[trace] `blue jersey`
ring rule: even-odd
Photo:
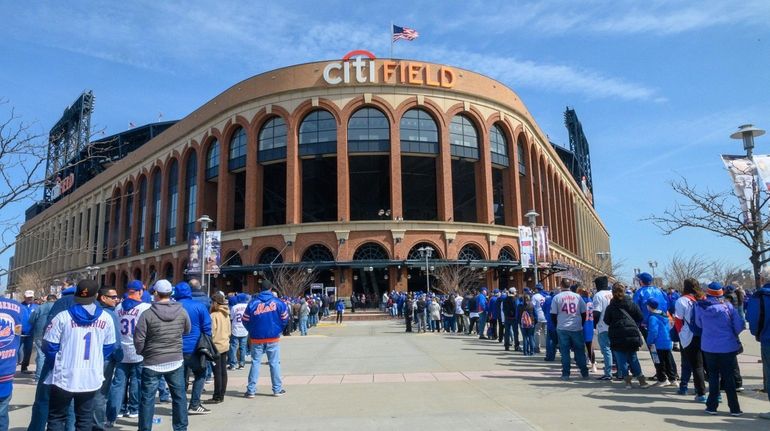
[[[23,312],[21,304],[11,299],[4,298],[0,298],[0,399],[10,396],[12,391],[12,385],[17,363],[17,353],[19,346],[22,327],[22,320]]]

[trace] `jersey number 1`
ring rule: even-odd
[[[83,360],[89,360],[90,358],[91,343],[92,333],[90,332],[83,337],[85,342],[85,348]]]

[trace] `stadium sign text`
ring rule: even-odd
[[[357,83],[361,84],[368,83],[395,83],[415,85],[423,85],[435,87],[452,88],[456,80],[456,75],[453,69],[444,66],[436,67],[427,63],[408,61],[382,60],[379,70],[375,62],[375,57],[371,52],[363,50],[355,50],[345,55],[341,62],[334,62],[327,64],[323,71],[323,78],[325,82],[331,85]]]

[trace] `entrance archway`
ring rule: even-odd
[[[428,284],[425,272],[425,259],[418,249],[425,247],[431,247],[433,251],[428,263],[429,268],[435,269],[432,261],[442,258],[438,249],[432,244],[426,242],[422,242],[413,246],[410,250],[407,257],[408,261],[416,261],[421,263],[421,265],[409,267],[407,271],[407,289],[411,292],[427,292]],[[431,287],[435,282],[435,278],[431,277]]]
[[[366,308],[370,308],[378,306],[381,300],[383,293],[387,292],[390,284],[388,277],[388,268],[372,266],[353,268],[353,293],[357,300],[357,307]],[[362,245],[356,250],[353,256],[353,261],[372,262],[380,262],[388,260],[388,255],[386,250],[380,245],[376,243],[370,242]]]

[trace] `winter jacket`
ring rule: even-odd
[[[118,317],[115,311],[115,307],[108,307],[102,306],[103,310],[110,315],[113,322],[116,342],[114,349],[109,357],[107,356],[104,357],[105,363],[109,360],[117,363],[122,361],[123,357],[123,352],[121,343],[120,322]]]
[[[30,319],[33,313],[39,306],[35,302],[27,304],[28,303],[21,303],[22,309],[22,330],[21,334],[24,336],[33,336],[33,326]]]
[[[280,336],[289,320],[288,308],[284,302],[274,296],[269,290],[265,290],[254,297],[247,307],[242,318],[243,323],[248,331],[252,344],[262,344],[280,341]]]
[[[335,306],[335,310],[338,312],[344,312],[345,308],[345,304],[343,300],[339,299],[341,300],[338,300]]]
[[[647,341],[648,346],[655,345],[657,350],[671,350],[673,347],[673,343],[670,334],[670,323],[668,317],[664,315],[662,310],[656,310],[656,312],[650,314],[648,318],[647,325],[648,330]]]
[[[442,312],[444,316],[449,317],[453,317],[455,313],[456,305],[453,299],[448,297],[443,303],[442,306]]]
[[[499,319],[500,309],[498,302],[500,298],[496,296],[494,296],[489,300],[488,309],[488,314],[490,314],[491,319],[495,319],[493,320]]]
[[[47,326],[48,316],[53,306],[54,302],[49,301],[42,304],[34,311],[30,317],[30,323],[33,328],[33,338],[36,340],[42,340]]]
[[[190,354],[195,351],[199,339],[202,332],[211,336],[211,320],[208,307],[200,300],[193,299],[190,285],[184,282],[180,282],[175,286],[174,297],[184,308],[190,318],[191,330],[184,336],[183,345],[183,350],[184,354]]]
[[[709,297],[705,300],[695,303],[695,324],[702,328],[701,351],[709,353],[730,353],[739,351],[739,341],[738,336],[745,327],[744,321],[729,301],[725,301],[720,298]]]
[[[155,302],[150,308],[141,314],[136,326],[134,336],[134,344],[137,354],[142,356],[144,365],[154,365],[183,360],[183,336],[191,331],[191,324],[188,314],[179,302]]]
[[[301,304],[294,304],[299,306],[299,310],[297,314],[297,315],[300,319],[304,317],[305,318],[309,317],[310,312],[310,308],[304,300]]]
[[[604,323],[608,325],[608,333],[612,351],[631,352],[637,351],[644,344],[637,324],[642,323],[644,316],[639,308],[630,298],[626,297],[622,300],[612,299],[605,312]],[[630,314],[631,320],[626,314]]]
[[[669,308],[667,295],[659,288],[655,286],[643,286],[634,293],[633,297],[633,301],[641,311],[644,319],[642,323],[645,324],[650,313],[647,308],[646,303],[648,299],[654,299],[658,304],[658,309],[666,312]]]
[[[483,293],[479,293],[476,297],[476,303],[477,307],[476,311],[480,313],[486,311],[488,300],[485,294]]]
[[[212,339],[214,346],[220,354],[228,351],[229,347],[231,330],[230,311],[228,305],[216,304],[214,309],[211,313]]]
[[[4,399],[11,395],[12,391],[13,381],[16,370],[17,362],[16,353],[20,346],[20,337],[14,335],[14,328],[22,323],[22,307],[20,303],[12,299],[0,297],[0,309],[4,316],[0,323],[0,337],[2,337],[2,347],[0,347],[0,399]]]
[[[552,317],[552,315],[549,311],[548,313],[544,313],[546,318],[546,326],[548,331],[556,331],[556,323]],[[554,295],[552,294],[546,297],[542,307],[543,310],[550,310],[552,303]]]
[[[210,297],[206,293],[199,289],[193,291],[191,287],[191,298],[194,300],[199,302],[205,306],[207,310],[210,309],[212,301]]]
[[[504,322],[508,322],[512,323],[516,321],[516,314],[517,316],[516,307],[516,298],[511,295],[505,297],[502,301],[502,318]]]
[[[435,301],[431,301],[428,308],[429,310],[430,320],[441,320],[441,309],[440,305],[436,302]]]
[[[756,291],[749,299],[746,313],[751,333],[755,336],[757,340],[764,344],[770,343],[770,282]]]

